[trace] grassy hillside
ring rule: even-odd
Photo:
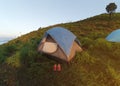
[[[111,43],[105,40],[105,37],[112,31],[118,28],[120,28],[120,13],[115,13],[110,21],[109,16],[110,15],[104,14],[99,15],[80,21],[67,23],[63,24],[59,24],[51,26],[44,28],[40,28],[36,31],[31,32],[11,41],[6,44],[0,46],[0,86],[120,86],[120,43]],[[49,28],[54,27],[56,26],[60,26],[68,29],[76,35],[82,44],[83,52],[79,53],[77,53],[75,57],[71,62],[69,65],[65,63],[62,63],[62,71],[60,72],[54,72],[52,69],[53,65],[58,62],[55,61],[47,58],[49,58],[49,56],[44,55],[37,52],[37,48],[42,36],[46,30],[51,29]]]

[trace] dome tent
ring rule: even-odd
[[[53,56],[57,58],[68,62],[74,57],[76,52],[78,51],[78,52],[82,51],[82,48],[81,48],[78,40],[77,40],[75,35],[71,32],[66,29],[65,29],[61,27],[56,27],[52,28],[45,32],[45,33],[38,47],[38,51],[49,55]]]
[[[118,30],[115,30],[109,34],[106,38],[106,40],[113,42],[120,42],[120,29],[116,29]]]

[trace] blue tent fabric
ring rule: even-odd
[[[71,48],[73,43],[76,38],[76,36],[71,32],[66,29],[65,29],[61,27],[55,27],[51,29],[46,32],[46,34],[50,35],[62,49],[67,56],[69,56]]]
[[[113,42],[120,42],[120,29],[118,29],[114,31],[109,34],[106,38],[106,40]]]

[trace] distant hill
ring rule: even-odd
[[[8,43],[1,45],[0,46],[0,86],[120,86],[120,43],[112,43],[105,40],[106,36],[112,31],[116,29],[120,28],[120,13],[115,13],[110,20],[108,14],[103,14],[88,18],[84,20],[80,21],[65,23],[63,23],[43,28],[39,28],[38,30],[31,32],[8,42]],[[69,65],[65,63],[62,63],[62,71],[60,72],[54,72],[52,69],[53,65],[59,62],[49,59],[49,56],[44,55],[37,52],[37,48],[40,41],[45,31],[51,28],[56,26],[60,26],[66,28],[72,32],[77,36],[81,43],[82,44],[83,52],[79,53],[77,53],[74,59],[73,59]]]
[[[0,37],[0,45],[9,41],[13,39],[13,37]]]

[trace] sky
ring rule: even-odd
[[[113,2],[117,5],[117,9],[116,12],[120,12],[120,0],[0,0],[0,37],[5,36],[5,37],[9,36],[16,37],[30,32],[36,30],[41,27],[46,27],[52,25],[61,23],[72,22],[85,19],[90,17],[104,13],[106,13],[106,9],[105,11],[106,5],[107,5],[112,2]]]

